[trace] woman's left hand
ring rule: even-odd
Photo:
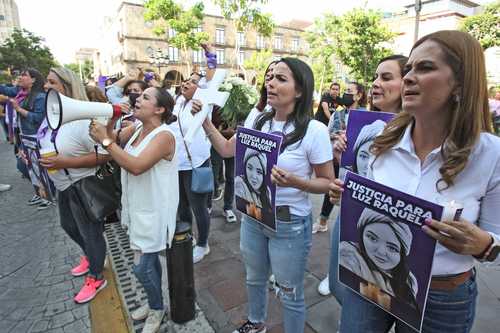
[[[459,221],[439,221],[428,219],[422,228],[425,233],[436,240],[442,245],[451,251],[460,254],[477,256],[483,253],[490,244],[491,242],[491,235],[477,226],[462,219]]]
[[[39,161],[42,166],[47,169],[62,169],[67,168],[67,162],[65,157],[60,155],[50,156],[52,157],[41,158]]]
[[[299,177],[298,177],[292,173],[280,168],[279,167],[275,165],[272,169],[271,176],[271,181],[277,185],[281,187],[297,187],[299,182]]]
[[[100,123],[93,120],[92,120],[89,127],[89,133],[92,138],[95,142],[100,143],[106,138],[108,137],[108,132],[106,126],[105,126]]]

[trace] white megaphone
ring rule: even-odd
[[[78,120],[87,119],[92,119],[96,118],[102,120],[121,116],[122,112],[120,106],[106,103],[96,102],[82,101],[70,98],[63,95],[53,89],[49,89],[46,94],[46,116],[49,127],[53,130],[57,130],[61,126],[66,123]]]

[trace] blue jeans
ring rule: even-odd
[[[468,333],[472,328],[475,315],[477,292],[476,277],[474,276],[467,281],[452,291],[436,290],[429,290],[427,305],[425,311],[422,329],[422,333]],[[387,332],[395,322],[397,333],[409,333],[415,331],[391,315],[365,300],[350,290],[346,290],[343,301],[340,333],[354,333],[358,332],[369,333]]]
[[[248,319],[255,323],[262,323],[266,321],[267,308],[268,279],[272,269],[276,282],[276,294],[282,303],[284,327],[285,333],[304,333],[306,310],[304,296],[304,276],[307,258],[311,247],[312,239],[312,220],[311,215],[303,217],[292,215],[290,222],[277,221],[277,232],[270,231],[250,218],[243,215],[241,229],[240,247],[246,270],[246,282],[248,298]]]
[[[343,303],[343,296],[346,291],[346,287],[338,281],[338,262],[340,235],[340,217],[337,217],[332,230],[331,239],[330,267],[329,268],[329,286],[331,293],[337,300],[341,306]]]
[[[164,307],[161,284],[162,272],[162,268],[159,259],[159,252],[155,252],[151,253],[142,253],[139,264],[134,266],[133,271],[139,281],[143,286],[147,295],[149,307],[154,310],[163,310]]]

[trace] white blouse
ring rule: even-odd
[[[177,151],[170,162],[163,158],[150,169],[138,176],[133,175],[122,168],[121,176],[122,188],[122,208],[121,223],[127,227],[130,240],[131,248],[146,253],[157,252],[166,248],[168,243],[169,247],[175,233],[177,208],[179,200],[177,157]],[[142,125],[138,128],[125,147],[125,151],[135,157],[139,156],[153,138],[161,131],[173,132],[164,123],[147,135],[136,147],[131,146],[142,130]]]
[[[443,163],[441,155],[441,148],[434,149],[422,163],[416,154],[411,135],[412,124],[406,130],[400,142],[374,160],[369,176],[376,181],[399,190],[426,200],[439,204],[453,200],[462,204],[464,209],[461,217],[467,221],[475,224],[498,239],[500,232],[500,221],[497,216],[500,211],[500,138],[490,134],[482,133],[478,142],[471,153],[465,167],[454,180],[454,185],[440,192],[436,188],[436,183],[441,177],[439,170]],[[456,254],[437,243],[432,271],[432,275],[441,275],[458,274],[470,270],[474,265],[474,258],[469,255]]]

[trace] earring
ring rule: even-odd
[[[457,93],[457,95],[454,95],[454,99],[455,103],[458,103],[456,104],[460,103],[460,97]]]

